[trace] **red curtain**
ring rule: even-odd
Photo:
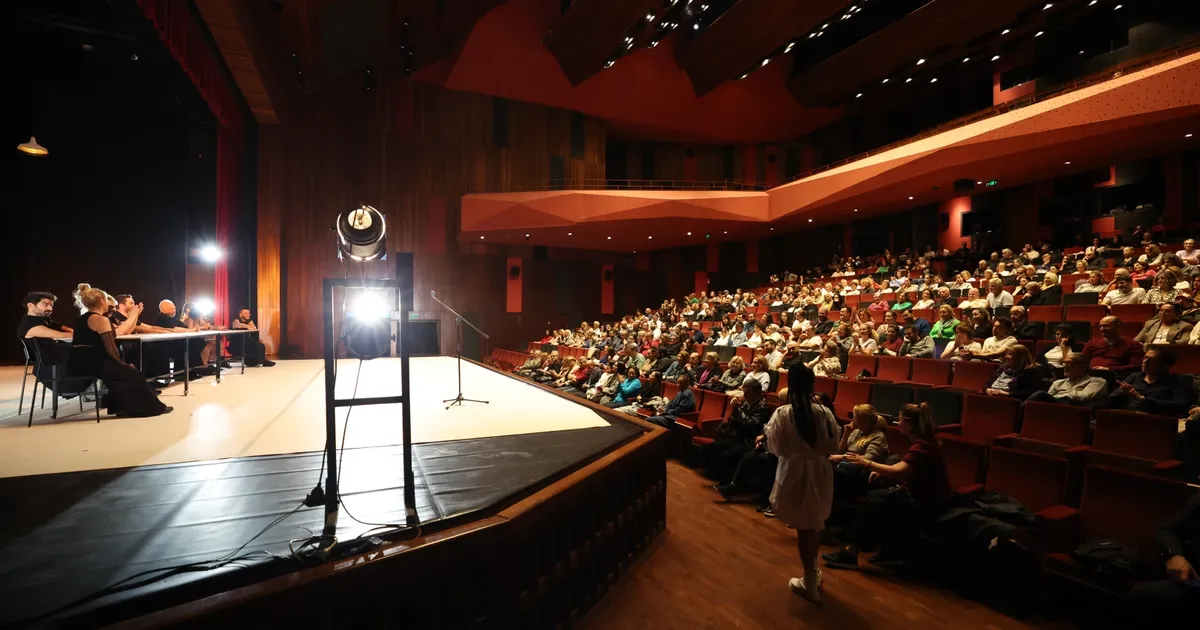
[[[241,182],[246,128],[246,121],[239,97],[221,58],[212,45],[205,29],[187,2],[180,0],[138,0],[139,6],[179,65],[195,86],[218,121],[215,243],[224,253],[214,270],[214,322],[219,325],[228,325],[231,306],[229,294],[228,260],[233,226],[240,209]]]

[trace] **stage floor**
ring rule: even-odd
[[[166,389],[160,398],[175,411],[155,418],[116,418],[103,415],[99,424],[87,404],[81,414],[77,400],[61,401],[59,418],[51,420],[49,408],[35,412],[33,428],[26,428],[27,414],[16,415],[20,386],[20,367],[0,367],[0,477],[68,472],[241,457],[319,451],[324,445],[324,372],[321,360],[279,361],[276,367],[226,370],[219,385],[211,376],[192,382],[186,398],[180,383]],[[412,358],[410,384],[413,390],[412,431],[414,444],[609,426],[596,412],[469,362],[462,363],[464,395],[486,401],[490,404],[469,403],[446,411],[440,400],[457,395],[455,359],[450,357]],[[402,443],[399,406],[379,405],[337,410],[339,437],[347,414],[352,414],[346,448],[393,445]],[[400,395],[399,359],[379,359],[363,362],[356,395],[354,391],[359,361],[340,360],[337,389],[340,398]]]
[[[185,399],[177,385],[163,395],[177,407],[169,417],[89,421],[72,400],[64,405],[76,414],[26,428],[8,419],[0,435],[6,479],[0,477],[0,499],[7,514],[0,527],[0,626],[29,619],[66,606],[70,607],[41,621],[57,625],[93,627],[298,569],[303,565],[290,556],[288,542],[321,530],[322,508],[295,508],[322,476],[322,383],[320,362],[295,361],[225,377],[217,388],[202,380]],[[464,362],[466,394],[493,401],[445,411],[439,400],[454,394],[454,361],[445,357],[413,359],[412,388],[433,400],[414,404],[414,435],[425,443],[413,445],[416,509],[423,527],[449,519],[473,519],[547,485],[643,432],[638,424],[612,419],[523,381]],[[398,414],[390,407],[354,409],[341,469],[342,508],[336,534],[344,542],[378,531],[376,524],[404,523],[402,455]],[[357,396],[385,395],[399,361],[365,362]],[[255,556],[211,571],[156,573],[165,568],[226,557],[279,517],[284,518],[243,549]],[[357,361],[340,365],[339,388],[351,395]],[[131,584],[121,581],[148,571],[155,571]]]

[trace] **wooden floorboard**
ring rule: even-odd
[[[787,579],[802,574],[793,531],[777,520],[763,517],[749,505],[715,503],[716,494],[700,473],[672,460],[668,462],[667,529],[655,543],[590,611],[581,627],[608,630],[651,628],[772,630],[783,628],[880,628],[885,630],[951,628],[1011,629],[1065,627],[1038,619],[1016,619],[946,589],[903,580],[889,573],[825,570],[824,603],[817,607],[789,593]]]

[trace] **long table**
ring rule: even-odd
[[[143,348],[146,343],[215,338],[217,350],[215,359],[216,369],[216,382],[220,383],[221,377],[220,361],[222,357],[222,339],[228,336],[245,335],[259,332],[256,330],[240,329],[214,330],[187,332],[155,333],[141,333],[121,335],[115,337],[117,342],[138,342],[138,366],[144,370]],[[170,370],[164,374],[147,375],[147,380],[156,380],[162,378],[170,378],[180,374],[184,374],[184,396],[188,395],[190,379],[190,344],[184,343],[184,369]],[[241,373],[244,373],[248,342],[243,345],[241,360]],[[70,343],[72,338],[59,338],[55,341]]]

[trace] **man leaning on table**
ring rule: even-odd
[[[265,346],[253,335],[246,334],[236,336],[230,340],[231,345],[244,344],[244,360],[246,365],[252,367],[260,365],[264,367],[272,367],[276,363],[265,358]],[[257,327],[251,316],[249,308],[244,308],[239,311],[238,316],[231,324],[231,329],[258,331]]]

